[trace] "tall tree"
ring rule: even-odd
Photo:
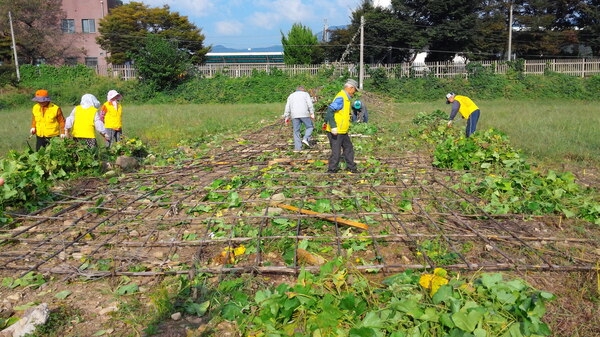
[[[593,56],[600,57],[600,0],[585,0],[579,2],[576,8],[577,17],[575,20],[575,24],[578,29],[578,37],[580,42],[591,49],[593,53]]]
[[[114,64],[123,64],[132,59],[128,56],[141,48],[145,43],[148,34],[154,34],[170,41],[175,41],[178,48],[185,51],[191,55],[191,61],[195,64],[200,64],[204,62],[206,53],[211,49],[202,46],[205,38],[200,29],[190,22],[186,16],[182,16],[176,12],[171,12],[168,5],[158,8],[152,8],[140,2],[131,2],[113,9],[99,23],[99,31],[100,35],[97,39],[98,44],[110,54],[108,61]]]
[[[288,33],[287,38],[282,31],[281,34],[281,40],[284,52],[284,62],[287,64],[317,64],[323,62],[323,53],[319,45],[317,38],[310,28],[304,26],[300,23],[294,23]]]
[[[418,52],[427,45],[427,39],[415,29],[413,24],[414,20],[401,8],[402,2],[398,1],[389,8],[374,7],[371,1],[364,1],[361,7],[353,12],[350,25],[346,28],[336,30],[332,32],[330,41],[323,43],[329,60],[340,60],[344,55],[344,61],[358,62],[359,56],[359,33],[362,19],[364,16],[364,58],[367,63],[394,63],[408,61]]]
[[[473,47],[464,55],[471,60],[480,60],[507,59],[509,23],[509,15],[510,3],[505,0],[482,0],[480,10],[477,15],[478,19],[476,20],[473,38]]]
[[[174,88],[179,84],[186,79],[188,72],[192,67],[190,55],[186,52],[178,48],[176,43],[167,40],[155,34],[148,34],[142,48],[131,55],[134,60],[140,76],[143,82],[149,85],[155,90],[161,91]]]
[[[578,45],[577,35],[575,30],[576,20],[579,14],[575,11],[580,0],[521,0],[515,1],[514,14],[514,21],[518,28],[513,34],[513,48],[518,57],[525,58],[550,58],[564,56],[568,56],[573,53],[568,51],[567,46]]]
[[[325,60],[329,62],[335,62],[340,60],[342,56],[346,51],[346,48],[351,48],[350,43],[352,39],[355,32],[350,31],[349,27],[339,28],[328,30],[329,40],[327,41],[323,41],[321,45],[323,49],[324,55]],[[357,50],[356,46],[353,47]]]
[[[43,61],[51,63],[60,63],[65,55],[74,56],[78,51],[72,46],[74,41],[65,37],[61,30],[61,20],[67,16],[62,9],[62,0],[0,0],[0,35],[5,37],[10,36],[10,29],[8,15],[10,10],[13,22],[15,41],[19,59],[21,64],[34,64],[39,61]]]

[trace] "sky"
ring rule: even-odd
[[[350,24],[352,12],[362,4],[363,0],[215,0],[135,0],[151,7],[161,7],[168,4],[171,12],[177,12],[181,15],[187,16],[189,21],[200,28],[205,37],[204,46],[211,46],[222,45],[228,48],[242,49],[270,47],[276,45],[281,45],[281,33],[287,36],[293,24],[298,23],[311,29],[314,34],[323,31],[324,26],[341,26]],[[384,0],[377,3],[389,4],[390,0]]]

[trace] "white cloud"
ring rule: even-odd
[[[215,28],[217,33],[222,35],[229,36],[237,35],[242,33],[243,31],[243,24],[238,21],[221,21],[215,23]]]
[[[372,3],[374,3],[374,6],[387,7],[389,7],[391,4],[391,0],[376,0]]]

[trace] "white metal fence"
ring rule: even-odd
[[[331,72],[338,74],[348,73],[351,77],[358,77],[359,67],[355,64],[347,63],[343,64],[333,63],[318,65],[288,65],[276,63],[264,63],[259,64],[207,64],[195,68],[201,76],[210,78],[219,74],[232,77],[240,77],[251,76],[254,71],[270,72],[277,69],[291,75],[302,74],[315,75],[322,71]],[[408,63],[390,64],[373,64],[365,65],[365,77],[369,77],[369,70],[382,69],[389,78],[432,76],[437,77],[467,77],[469,73],[466,65],[462,63],[446,62],[429,62],[417,65]],[[600,59],[559,59],[537,60],[524,60],[522,65],[524,74],[531,74],[540,75],[547,71],[583,77],[600,75]],[[135,67],[129,65],[121,66],[114,65],[103,69],[98,67],[97,71],[99,75],[118,78],[125,80],[137,78]],[[478,61],[470,64],[477,64],[498,74],[505,74],[509,68],[507,61]]]

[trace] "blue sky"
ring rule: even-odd
[[[243,49],[281,45],[281,31],[286,35],[294,23],[300,23],[309,28],[315,33],[322,31],[325,24],[332,26],[346,25],[350,23],[351,12],[362,4],[363,0],[217,0],[136,0],[152,7],[161,7],[168,4],[171,11],[187,16],[189,20],[199,28],[205,36],[205,45],[222,45],[229,48]]]

